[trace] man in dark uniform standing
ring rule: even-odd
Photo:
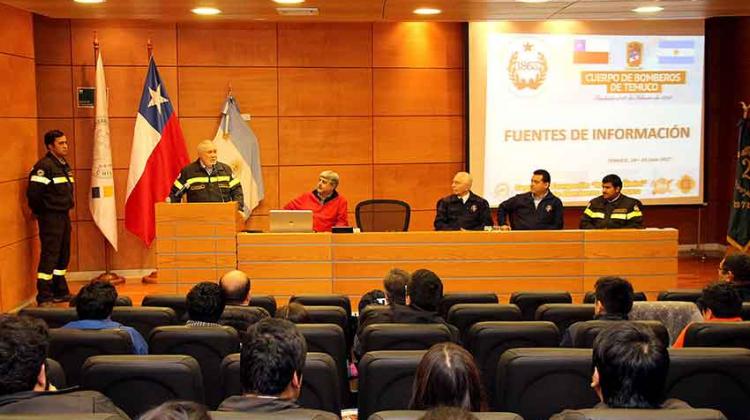
[[[483,230],[485,226],[493,226],[489,203],[483,198],[470,191],[472,183],[472,178],[470,174],[466,172],[458,172],[455,176],[452,183],[453,194],[438,200],[437,205],[436,216],[434,222],[435,230]]]
[[[64,133],[58,130],[53,130],[45,133],[44,140],[47,151],[46,155],[35,164],[30,174],[27,196],[29,205],[37,219],[41,246],[41,253],[37,273],[37,301],[40,306],[45,306],[53,302],[61,302],[71,300],[65,276],[70,257],[71,222],[68,211],[74,207],[74,179],[72,171],[65,159],[68,153],[68,143]]]
[[[197,147],[199,158],[195,161],[185,166],[180,172],[171,189],[169,197],[169,202],[180,202],[183,194],[187,193],[187,202],[222,202],[235,201],[239,203],[239,211],[243,213],[244,205],[244,199],[240,179],[235,177],[230,166],[218,161],[216,145],[210,140],[203,140]]]
[[[549,172],[542,169],[534,170],[531,180],[530,191],[510,198],[501,203],[498,208],[498,224],[501,230],[554,230],[563,228],[563,206],[561,200],[549,190],[551,179]],[[506,224],[506,218],[511,219]]]
[[[642,204],[639,200],[623,195],[621,191],[623,184],[621,178],[613,173],[605,176],[602,180],[602,195],[591,200],[585,210],[581,218],[580,225],[580,229],[612,229],[635,228],[643,228],[643,223]]]

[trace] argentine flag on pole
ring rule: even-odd
[[[234,176],[240,180],[244,196],[245,212],[245,218],[249,217],[251,212],[264,197],[264,188],[260,160],[258,141],[253,131],[244,121],[234,97],[230,93],[222,109],[222,118],[214,140],[217,150],[218,160],[231,166]]]
[[[89,202],[89,208],[95,223],[115,250],[118,250],[118,235],[112,161],[111,154],[107,90],[101,53],[97,57],[96,69],[95,130],[94,136],[93,155]]]

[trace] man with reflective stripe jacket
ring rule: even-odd
[[[58,130],[53,130],[45,133],[44,140],[48,153],[34,165],[30,174],[27,196],[29,205],[37,219],[41,246],[41,253],[37,273],[37,303],[42,307],[54,301],[61,302],[71,300],[65,276],[70,258],[70,246],[71,224],[68,211],[74,207],[74,179],[72,171],[65,159],[68,153],[68,143],[64,133]]]
[[[187,202],[224,202],[235,201],[239,203],[239,211],[242,212],[244,208],[244,199],[240,179],[235,177],[230,166],[218,161],[217,154],[217,149],[212,140],[205,140],[200,142],[197,148],[199,159],[185,166],[180,172],[171,189],[169,197],[169,202],[180,202],[183,195],[187,194]]]
[[[586,208],[581,218],[580,229],[612,229],[635,228],[644,228],[643,223],[642,204],[639,200],[623,195],[621,191],[623,184],[619,176],[612,174],[605,176],[602,180],[602,196],[592,199]]]

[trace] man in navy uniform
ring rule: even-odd
[[[561,200],[549,190],[551,179],[549,172],[539,168],[533,172],[529,192],[518,194],[501,203],[498,208],[498,224],[501,230],[555,230],[563,228],[563,206]]]
[[[466,172],[458,172],[455,176],[452,182],[452,194],[439,200],[437,204],[436,216],[434,222],[435,230],[483,230],[485,226],[493,226],[489,203],[483,198],[471,192],[472,178],[470,174]]]
[[[602,180],[602,195],[591,200],[585,210],[581,218],[580,225],[580,229],[612,229],[635,228],[643,228],[643,223],[642,204],[639,200],[623,195],[621,191],[623,184],[621,178],[613,173],[605,176]]]

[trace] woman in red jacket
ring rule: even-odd
[[[333,226],[348,226],[348,217],[347,213],[348,205],[346,199],[336,191],[340,178],[337,172],[327,170],[320,173],[318,183],[316,189],[310,192],[307,192],[292,200],[284,206],[285,210],[313,210],[313,227],[314,231],[319,232],[331,231]]]

